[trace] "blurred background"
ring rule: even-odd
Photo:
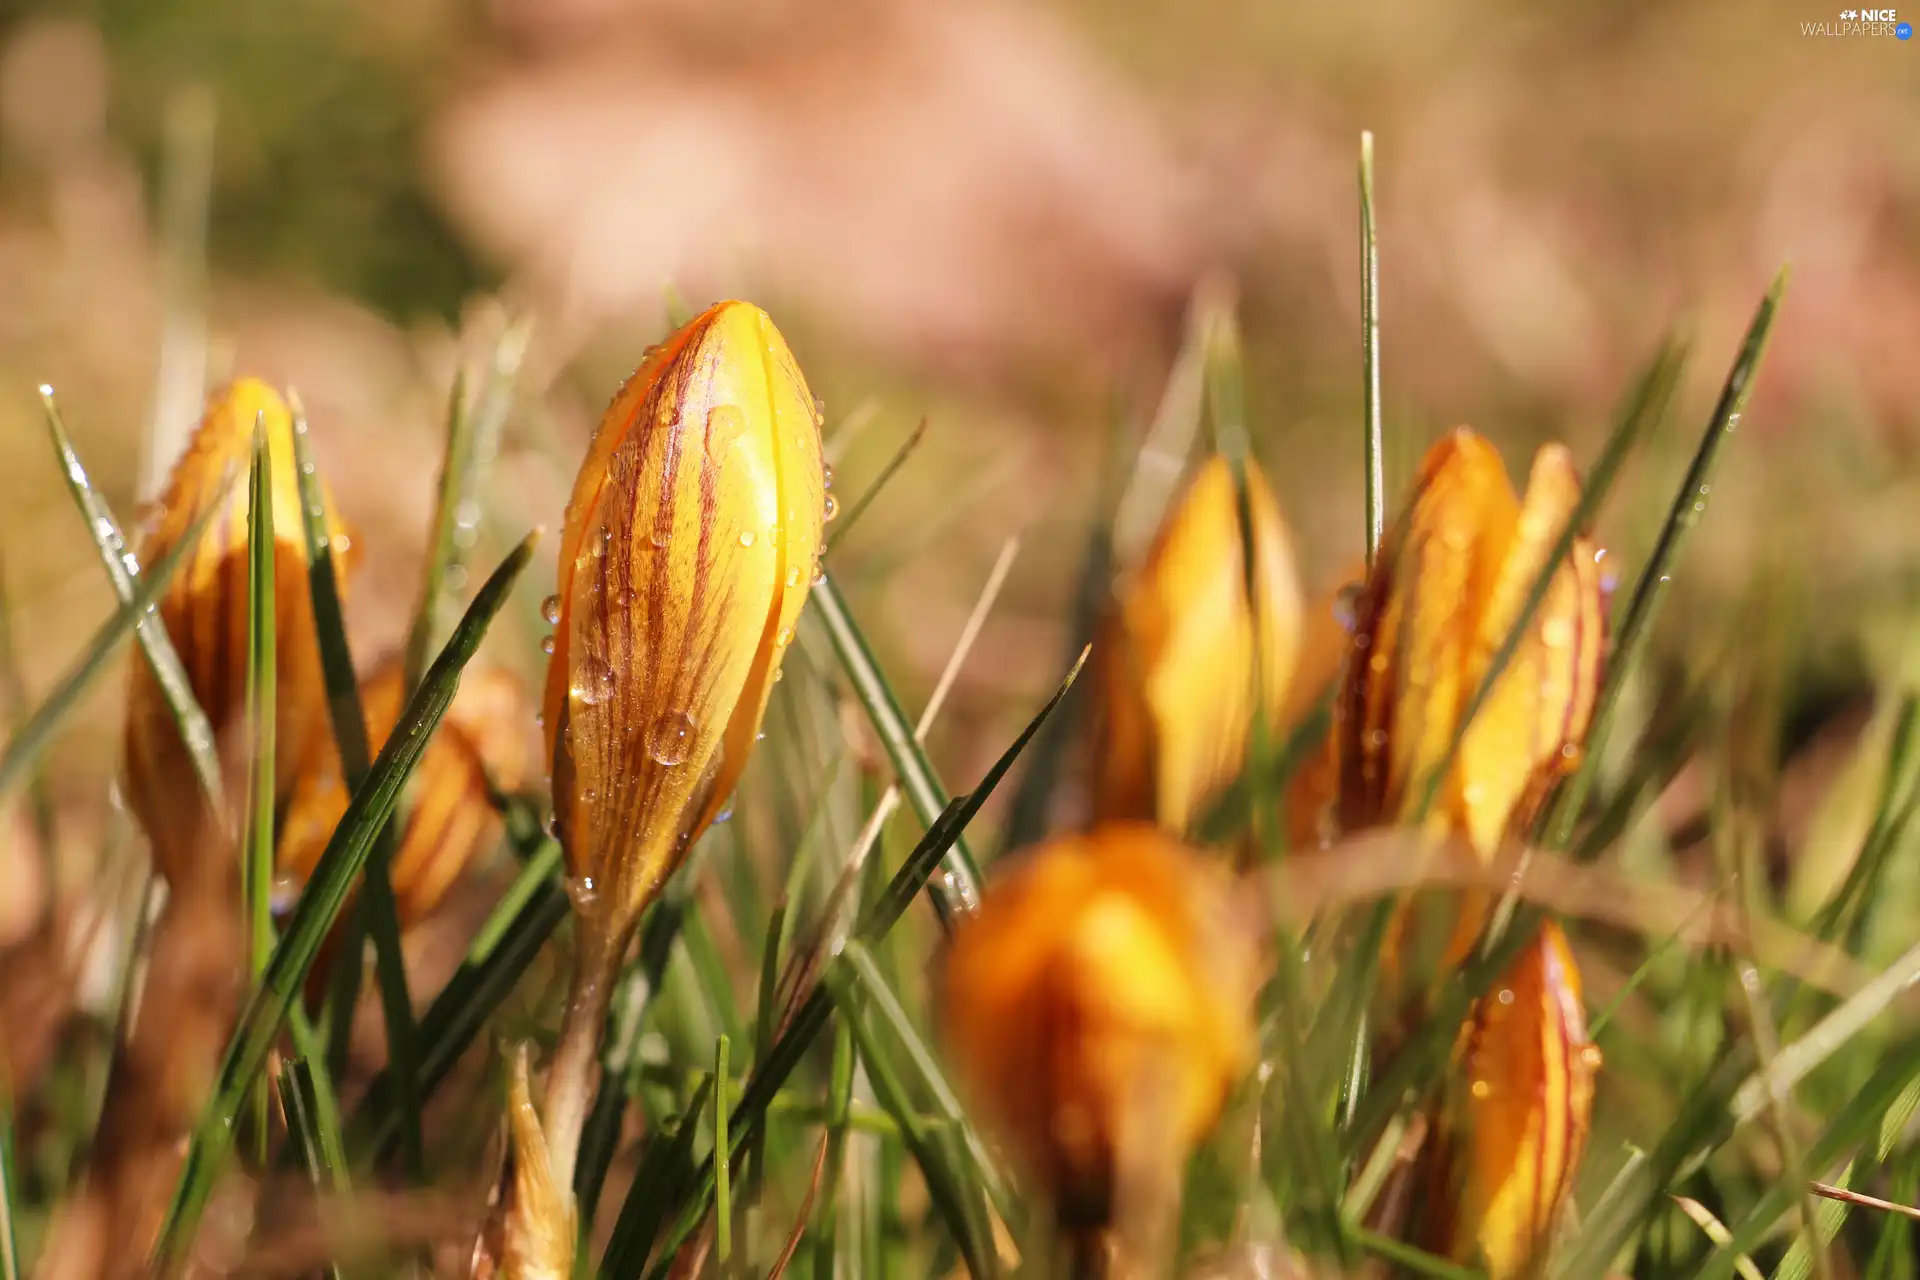
[[[424,548],[452,374],[523,317],[533,333],[490,497],[481,566],[534,522],[554,526],[593,420],[673,308],[746,295],[774,313],[827,406],[842,504],[856,498],[922,418],[926,441],[830,560],[911,708],[924,698],[1004,538],[1024,535],[1012,579],[932,744],[937,763],[961,787],[995,755],[1063,668],[1074,587],[1115,444],[1136,442],[1159,400],[1196,285],[1212,280],[1239,299],[1253,434],[1290,514],[1308,581],[1332,590],[1357,564],[1362,537],[1356,147],[1362,128],[1377,134],[1389,484],[1396,494],[1427,441],[1465,421],[1505,444],[1518,479],[1535,442],[1562,437],[1590,458],[1629,382],[1669,326],[1689,325],[1697,353],[1677,414],[1629,474],[1600,531],[1632,568],[1651,536],[1754,304],[1782,259],[1796,272],[1769,364],[1679,581],[1662,644],[1709,656],[1763,606],[1802,699],[1873,686],[1899,667],[1920,580],[1920,40],[1802,35],[1829,0],[1314,5],[1254,0],[490,0],[277,0],[0,5],[0,553],[28,698],[41,696],[109,611],[110,593],[45,442],[36,387],[53,384],[88,464],[131,525],[194,419],[203,387],[245,371],[300,390],[326,473],[364,553],[349,605],[363,660],[399,642]],[[117,750],[118,684],[108,681],[53,757],[63,843],[93,847]],[[496,659],[536,669],[546,556],[489,644]]]

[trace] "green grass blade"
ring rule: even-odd
[[[263,415],[255,422],[249,486],[247,657],[246,662],[246,723],[249,733],[247,809],[242,863],[242,879],[250,978],[257,985],[265,969],[273,943],[272,899],[274,875],[275,757],[276,747],[277,637],[276,556],[271,464]],[[252,1109],[257,1159],[264,1165],[268,1141],[268,1083],[264,1077],[254,1082]]]
[[[669,1209],[672,1192],[694,1174],[693,1150],[700,1127],[700,1120],[716,1082],[710,1074],[702,1079],[684,1111],[670,1141],[658,1136],[648,1144],[627,1196],[628,1205],[639,1206],[631,1222],[632,1235],[650,1244]],[[608,1275],[617,1250],[623,1248],[622,1229],[629,1229],[629,1217],[625,1209],[601,1264],[600,1275]],[[647,1260],[645,1252],[632,1261],[633,1274],[637,1276]]]
[[[232,1142],[232,1121],[244,1093],[262,1069],[304,979],[396,801],[454,695],[461,674],[531,556],[536,534],[525,539],[482,587],[452,637],[410,699],[361,789],[357,791],[293,910],[261,982],[244,1009],[217,1076],[211,1097],[189,1142],[182,1173],[155,1251],[157,1269],[170,1276],[182,1265],[214,1181]]]
[[[14,1127],[11,1101],[4,1086],[0,1081],[0,1280],[20,1280],[22,1268],[17,1241],[15,1203],[19,1183],[14,1152]]]
[[[829,553],[844,540],[850,530],[879,496],[889,482],[923,442],[928,429],[928,419],[923,418],[887,462],[873,481],[838,520],[825,548]]]
[[[716,1165],[715,1218],[716,1224],[716,1259],[723,1268],[730,1263],[732,1254],[732,1211],[730,1146],[728,1140],[729,1038],[723,1034],[716,1039],[714,1078],[715,1082],[712,1094],[714,1141]]]
[[[97,630],[73,666],[22,725],[0,755],[0,797],[5,795],[31,770],[62,721],[105,668],[118,644],[138,627],[148,617],[176,571],[224,504],[224,493],[233,480],[230,476],[218,496],[199,516],[179,543],[157,564],[140,576],[137,589]]]
[[[524,323],[509,326],[497,342],[474,403],[468,406],[464,374],[457,375],[449,399],[447,437],[420,594],[403,657],[406,690],[416,686],[434,644],[447,594],[458,589],[465,577],[464,562],[476,539],[482,490],[512,404],[513,388],[530,334]]]
[[[826,969],[825,979],[842,1020],[850,1025],[877,1102],[900,1125],[902,1137],[922,1175],[932,1207],[946,1223],[972,1277],[987,1277],[998,1274],[989,1230],[985,1232],[984,1208],[977,1213],[969,1203],[980,1184],[970,1179],[913,1106],[907,1082],[865,1016],[868,995],[886,989],[870,962],[864,969],[844,962],[844,953]],[[896,1032],[912,1033],[902,1014],[899,1020],[885,1016]]]
[[[190,761],[214,814],[224,822],[228,812],[214,732],[196,699],[187,676],[164,626],[157,618],[139,618],[138,637],[158,685],[177,724]],[[82,515],[118,600],[123,607],[134,598],[141,571],[118,523],[92,483],[60,415],[51,387],[41,386],[40,393],[48,430],[70,492]],[[225,490],[208,504],[208,512],[217,511],[225,502]]]
[[[1380,366],[1379,302],[1379,260],[1374,205],[1374,153],[1372,132],[1362,131],[1360,144],[1359,177],[1363,383],[1363,426],[1365,485],[1365,555],[1369,570],[1373,564],[1383,535],[1385,494]]]
[[[822,1277],[833,1277],[838,1250],[839,1200],[847,1154],[847,1139],[852,1117],[852,1096],[856,1061],[852,1030],[844,1018],[835,1024],[832,1062],[829,1078],[826,1121],[827,1147],[822,1184],[815,1207],[813,1234],[814,1275]]]
[[[830,575],[813,587],[816,615],[822,619],[852,686],[893,765],[902,791],[923,823],[931,826],[950,802],[947,793],[916,738],[913,729]],[[944,925],[972,911],[978,904],[980,875],[969,847],[957,834],[944,860],[941,874],[930,883],[931,898]]]
[[[335,1005],[336,1027],[350,1029],[353,994],[358,991],[359,936],[372,938],[390,1063],[390,1076],[399,1094],[403,1167],[412,1183],[424,1181],[425,1165],[415,1047],[417,1032],[401,943],[401,928],[391,881],[391,864],[398,825],[390,820],[381,830],[363,873],[363,893],[355,921],[346,928],[341,961],[343,976],[341,1001]],[[348,793],[357,791],[366,778],[371,750],[342,608],[324,497],[312,454],[307,419],[297,394],[289,393],[314,622],[333,731]]]
[[[1566,848],[1594,781],[1626,678],[1641,659],[1671,579],[1671,572],[1687,538],[1704,513],[1721,451],[1739,426],[1764,354],[1788,279],[1788,269],[1782,268],[1761,302],[1747,330],[1696,452],[1626,609],[1613,631],[1608,662],[1589,727],[1583,764],[1559,790],[1542,827],[1547,848]]]
[[[958,835],[1005,776],[1073,684],[1084,665],[1084,652],[1056,691],[972,791],[950,803],[856,925],[855,936],[870,943],[884,937],[922,891]],[[832,996],[817,985],[756,1067],[732,1113],[728,1134],[736,1154],[766,1117],[768,1107],[832,1016]],[[628,1193],[602,1265],[602,1275],[610,1280],[638,1280],[667,1210]],[[674,1249],[700,1224],[715,1188],[711,1160],[698,1173],[690,1200],[676,1221],[665,1248]]]
[[[15,637],[11,596],[7,586],[4,558],[0,556],[0,701],[3,705],[10,734],[18,735],[29,713],[29,701]],[[53,866],[56,854],[57,829],[52,800],[45,769],[35,769],[29,787],[29,794],[33,827],[48,878],[47,883],[54,883]]]

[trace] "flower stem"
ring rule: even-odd
[[[588,1107],[597,1084],[599,1042],[618,965],[633,928],[607,929],[605,921],[581,916],[579,942],[568,1002],[547,1080],[545,1128],[554,1183],[571,1198],[576,1162]]]

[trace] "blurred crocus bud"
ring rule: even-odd
[[[503,823],[489,795],[489,777],[501,790],[512,790],[525,779],[530,710],[518,679],[502,668],[468,668],[455,697],[417,768],[390,872],[400,922],[409,927],[430,913],[469,862],[498,845]],[[305,884],[349,802],[330,724],[316,726],[316,740],[280,823],[276,858],[278,870],[292,888]],[[361,686],[361,701],[371,750],[378,751],[392,731],[405,704],[403,663],[397,656],[382,664]]]
[[[1532,1274],[1544,1263],[1586,1144],[1599,1051],[1588,1040],[1579,978],[1565,935],[1549,922],[1477,1007],[1465,1026],[1430,1158],[1435,1190],[1428,1204],[1427,1242],[1434,1251],[1457,1261],[1481,1263],[1494,1280]]]
[[[1568,451],[1556,445],[1537,453],[1524,500],[1516,498],[1497,450],[1464,427],[1434,445],[1422,462],[1410,507],[1387,535],[1356,610],[1353,646],[1337,711],[1341,825],[1348,830],[1408,820],[1445,756],[1475,690],[1517,619],[1528,593],[1579,499],[1579,482]],[[1605,641],[1600,578],[1592,544],[1582,536],[1556,573],[1517,650],[1470,726],[1428,821],[1434,828],[1462,833],[1481,857],[1491,859],[1509,830],[1527,822],[1553,778],[1577,758],[1596,696]]]
[[[1251,459],[1245,466],[1247,530],[1232,466],[1224,457],[1209,457],[1164,522],[1144,560],[1122,584],[1096,650],[1100,662],[1102,712],[1095,762],[1095,820],[1146,819],[1179,832],[1203,814],[1206,804],[1239,773],[1246,756],[1257,696],[1270,733],[1278,734],[1300,641],[1302,604],[1288,533],[1266,479]],[[1243,550],[1250,542],[1256,564],[1249,584]]]
[[[1256,926],[1225,868],[1152,825],[1120,822],[1054,840],[1033,850],[988,889],[977,913],[959,925],[946,955],[940,984],[944,1040],[979,1110],[1050,1194],[1063,1227],[1078,1231],[1152,1212],[1173,1194],[1187,1153],[1213,1123],[1232,1083],[1249,1067],[1255,1046],[1251,1015],[1258,970]]]
[[[817,570],[826,494],[817,410],[799,367],[768,315],[752,304],[724,301],[695,318],[652,351],[615,397],[599,424],[567,509],[552,616],[557,619],[543,707],[556,817],[582,915],[604,917],[608,937],[624,937],[650,897],[721,808],[746,766],[770,692]]]
[[[248,555],[249,491],[246,481],[258,421],[265,425],[274,505],[277,669],[275,770],[278,795],[288,794],[313,729],[325,726],[327,713],[307,580],[307,566],[290,413],[280,394],[259,379],[241,378],[215,396],[156,507],[139,549],[142,565],[159,562],[215,498],[229,474],[238,479],[161,598],[157,609],[202,710],[219,740],[230,794],[244,777],[249,581]],[[132,662],[125,738],[128,803],[150,839],[156,871],[177,886],[188,873],[208,869],[202,852],[224,848],[229,834],[211,827],[199,783],[165,698],[148,664],[137,655]],[[337,549],[345,550],[349,542],[328,500],[326,518]]]

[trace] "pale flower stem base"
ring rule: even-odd
[[[548,1072],[544,1125],[554,1182],[570,1200],[584,1122],[597,1079],[599,1041],[619,960],[626,948],[604,939],[603,931],[583,921],[582,940],[556,1050]]]

